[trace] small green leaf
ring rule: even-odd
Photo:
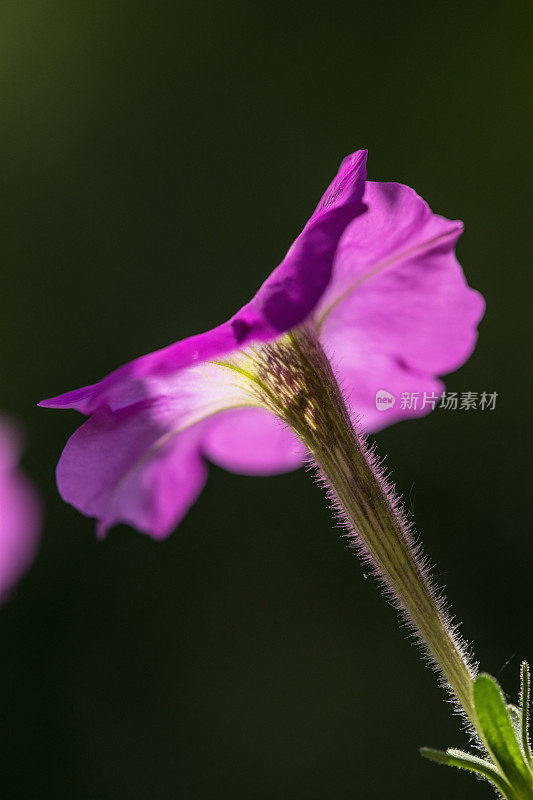
[[[445,752],[430,748],[421,748],[420,752],[422,756],[437,763],[448,765],[473,772],[483,777],[495,785],[502,793],[506,797],[512,797],[511,789],[504,778],[498,771],[494,765],[487,761],[478,757],[462,751],[450,748]]]
[[[486,744],[491,756],[512,787],[517,796],[533,800],[533,775],[524,760],[502,693],[498,684],[490,675],[482,674],[475,681],[473,691],[474,702],[476,713]]]

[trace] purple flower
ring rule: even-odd
[[[13,427],[5,420],[0,417],[0,601],[5,599],[12,587],[34,558],[38,543],[41,519],[40,505],[34,488],[21,473],[18,467],[19,452],[20,448],[18,437]]]
[[[264,344],[278,339],[302,323],[313,326],[332,361],[352,412],[367,433],[396,421],[428,412],[432,406],[404,408],[399,401],[403,392],[437,395],[443,388],[438,376],[458,368],[472,352],[484,306],[481,295],[469,288],[453,251],[463,225],[433,214],[425,202],[410,188],[394,183],[366,182],[366,150],[348,156],[299,237],[253,299],[222,325],[130,362],[97,383],[40,403],[49,408],[73,408],[91,417],[69,439],[56,470],[61,497],[87,515],[97,517],[100,536],[121,520],[158,539],[168,535],[198,496],[207,477],[206,458],[235,473],[270,474],[298,468],[306,455],[303,445],[250,391],[257,356]],[[391,393],[398,401],[385,412],[376,407],[376,392]]]

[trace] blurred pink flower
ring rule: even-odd
[[[73,408],[91,417],[67,442],[56,472],[61,497],[87,515],[97,517],[100,535],[120,520],[160,539],[172,530],[198,496],[206,479],[206,458],[230,470],[250,474],[270,474],[297,468],[305,457],[303,446],[278,419],[252,399],[244,376],[242,382],[220,360],[252,365],[254,350],[278,338],[303,322],[313,325],[339,379],[353,413],[367,433],[391,423],[428,412],[429,408],[403,408],[399,401],[385,413],[376,408],[376,393],[383,391],[399,398],[402,392],[440,393],[443,387],[438,377],[461,366],[473,350],[484,305],[481,296],[467,285],[453,249],[462,231],[462,223],[437,216],[411,188],[395,183],[366,182],[366,150],[348,156],[299,237],[253,299],[222,325],[130,362],[97,383],[40,403],[49,408]]]
[[[13,425],[4,418],[0,418],[0,600],[4,600],[16,582],[32,561],[36,552],[39,538],[41,522],[41,509],[37,494],[33,486],[20,471],[18,464],[20,452],[19,437]]]

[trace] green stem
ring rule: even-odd
[[[303,415],[301,400],[283,408],[283,417],[307,446],[338,505],[339,510],[399,605],[404,610],[416,633],[427,648],[475,730],[481,735],[474,707],[472,690],[475,671],[445,614],[442,599],[437,597],[429,579],[419,547],[414,544],[402,510],[383,478],[373,456],[356,433],[329,361],[312,329],[303,328],[292,332],[290,346],[294,363],[305,378],[309,390]]]
[[[416,631],[429,650],[474,727],[477,723],[472,694],[474,674],[435,597],[419,560],[420,556],[415,556],[405,525],[369,463],[352,427],[342,420],[346,445],[342,450],[324,448],[315,443],[312,453],[317,465],[336,498],[347,521],[371,557],[373,563],[407,614]]]

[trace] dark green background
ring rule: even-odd
[[[467,223],[458,251],[470,282],[486,295],[488,306],[477,350],[468,365],[447,380],[448,389],[499,392],[495,412],[442,412],[386,430],[377,437],[432,559],[483,665],[515,693],[520,658],[533,658],[531,619],[530,473],[525,444],[532,399],[527,370],[530,357],[531,190],[531,4],[524,2],[341,3],[161,2],[19,2],[0,3],[1,298],[0,407],[21,418],[29,436],[25,464],[46,500],[46,523],[38,561],[0,614],[0,793],[7,800],[145,800],[344,800],[350,798],[489,798],[490,788],[463,775],[422,762],[416,747],[466,744],[443,694],[380,594],[332,525],[322,493],[305,472],[264,479],[234,476],[212,467],[206,490],[177,532],[161,545],[122,526],[97,543],[92,522],[61,502],[54,486],[54,464],[80,416],[36,409],[36,400],[94,381],[123,361],[225,320],[250,295],[283,255],[347,151],[368,146],[370,177],[412,184],[437,211]]]

